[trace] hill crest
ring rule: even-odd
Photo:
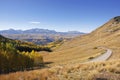
[[[102,50],[98,49],[94,49],[97,47],[102,46],[110,49],[113,50],[113,54],[110,59],[117,59],[119,58],[120,54],[119,51],[120,53],[120,43],[119,45],[120,37],[120,22],[118,22],[120,18],[120,17],[115,17],[111,19],[103,25],[98,28],[92,32],[88,34],[82,35],[72,39],[73,40],[68,41],[63,44],[54,52],[48,56],[45,56],[45,60],[48,61],[52,61],[56,63],[57,65],[58,63],[62,64],[64,60],[64,62],[65,64],[71,62],[75,63],[87,60],[90,56],[96,55],[102,52]],[[119,56],[117,56],[115,55],[119,55]],[[83,58],[84,55],[84,60]],[[113,24],[114,22],[114,26]]]

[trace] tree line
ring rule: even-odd
[[[0,35],[0,74],[2,73],[6,73],[18,71],[30,69],[33,69],[35,67],[41,67],[41,65],[44,65],[43,58],[41,55],[42,54],[36,53],[39,51],[47,51],[51,52],[52,51],[49,47],[43,46],[39,46],[32,43],[24,42],[18,40],[14,40],[6,38]]]
[[[13,72],[21,70],[24,70],[30,68],[32,69],[34,66],[41,66],[39,65],[43,64],[43,58],[40,54],[36,53],[33,49],[31,52],[25,51],[20,52],[20,51],[16,49],[16,45],[12,44],[14,43],[5,42],[7,43],[1,42],[0,43],[0,73],[6,73]]]

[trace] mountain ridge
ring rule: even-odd
[[[81,32],[75,31],[61,32],[56,32],[55,30],[51,30],[45,29],[33,28],[35,29],[21,30],[16,30],[12,29],[6,30],[2,30],[1,29],[0,34],[8,38],[20,40],[25,41],[32,42],[36,44],[42,44],[43,45],[57,40],[70,39],[79,35],[86,34]]]
[[[30,33],[34,34],[37,33],[35,34],[42,33],[62,33],[60,34],[65,33],[68,34],[66,33],[77,34],[84,34],[84,32],[74,31],[63,32],[59,32],[54,30],[44,29],[36,28],[32,28],[34,29],[21,30],[10,29],[6,30],[0,30],[0,34],[30,34]]]

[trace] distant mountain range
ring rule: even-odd
[[[21,30],[16,30],[12,29],[6,30],[0,30],[0,34],[8,38],[20,40],[25,41],[32,42],[38,44],[46,44],[50,42],[56,41],[57,40],[70,39],[79,35],[85,34],[86,33],[75,31],[61,32],[54,31],[56,30],[41,29],[35,28],[36,29]]]
[[[85,34],[83,32],[75,31],[61,32],[57,32],[54,30],[43,29],[35,28],[35,29],[21,30],[7,29],[9,30],[0,30],[0,34]]]

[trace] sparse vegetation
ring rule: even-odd
[[[61,39],[63,40],[57,40],[53,42],[49,43],[46,45],[45,46],[50,48],[50,49],[54,50],[61,46],[65,41],[68,41],[65,39]]]
[[[109,60],[111,61],[99,62],[95,62],[84,64],[74,64],[62,66],[55,66],[48,69],[38,70],[30,71],[28,72],[24,71],[26,72],[21,72],[13,73],[6,75],[0,75],[0,79],[7,80],[19,80],[17,79],[21,78],[25,80],[29,80],[27,79],[32,80],[36,79],[39,80],[48,80],[46,79],[53,80],[97,80],[98,78],[102,79],[111,80],[119,80],[120,78],[120,60]]]
[[[94,47],[93,49],[98,49],[98,47]]]
[[[90,57],[87,59],[93,59],[95,57]]]

